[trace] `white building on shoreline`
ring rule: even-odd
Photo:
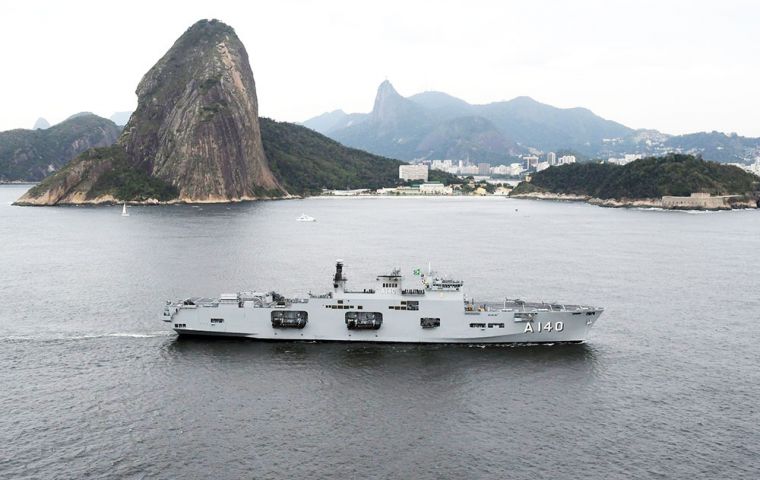
[[[453,195],[453,188],[450,186],[446,186],[439,182],[427,182],[429,183],[424,183],[419,186],[420,194],[427,195]]]
[[[421,180],[427,182],[428,178],[428,165],[413,164],[415,165],[399,165],[399,178],[404,181],[417,180]]]

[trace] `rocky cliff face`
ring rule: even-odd
[[[399,94],[388,80],[384,80],[378,88],[372,111],[370,115],[370,121],[373,122],[382,129],[389,130],[414,122],[419,123],[428,123],[429,121],[423,108],[410,100],[405,98]]]
[[[50,177],[19,200],[18,204],[51,204],[109,201],[115,196],[122,200],[147,200],[138,187],[142,185],[156,186],[156,180],[167,186],[160,191],[178,191],[176,200],[188,202],[222,202],[279,196],[287,194],[268,167],[262,145],[254,80],[245,49],[232,28],[215,20],[202,20],[190,27],[144,77],[137,88],[138,105],[117,142],[117,147],[99,154],[78,159],[75,167]],[[120,156],[117,162],[104,157],[113,154]],[[139,198],[120,198],[129,193]],[[114,164],[119,166],[119,173],[112,172]]]
[[[232,28],[220,22],[203,20],[190,27],[144,77],[137,88],[138,105],[118,142],[135,162],[152,175],[176,186],[180,192],[180,199],[187,201],[240,200],[283,191],[267,166],[261,140],[255,83],[245,48]]]

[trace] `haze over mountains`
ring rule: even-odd
[[[585,108],[557,108],[526,97],[475,106],[443,92],[428,91],[407,97],[401,96],[387,80],[379,85],[372,112],[348,114],[339,109],[307,120],[304,125],[350,146],[378,154],[406,160],[425,159],[450,159],[492,163],[510,162],[524,154],[554,151],[569,151],[591,158],[606,158],[628,153],[661,154],[673,151],[700,154],[706,159],[724,162],[738,162],[747,161],[760,154],[760,139],[714,132],[672,136],[653,130],[635,130],[616,122],[602,118]]]
[[[91,148],[108,146],[115,142],[121,129],[111,121],[88,112],[72,115],[61,123],[43,128],[39,119],[34,130],[20,129],[0,132],[0,181],[39,181],[49,174],[61,168],[74,157]]]
[[[36,121],[33,127],[32,126],[32,130],[36,130],[41,129],[43,130],[49,128],[51,125],[45,118],[41,117],[36,120]]]
[[[201,20],[186,30],[163,57],[144,75],[137,88],[138,105],[114,145],[87,150],[28,191],[17,203],[25,205],[45,205],[142,201],[222,202],[279,197],[329,188],[356,188],[393,184],[397,179],[399,162],[345,147],[304,127],[259,118],[255,83],[245,48],[231,27],[216,20]],[[100,119],[116,128],[110,120]]]

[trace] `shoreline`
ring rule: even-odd
[[[64,201],[53,203],[38,200],[46,197],[38,197],[31,200],[24,200],[25,193],[10,205],[25,207],[48,207],[87,206],[91,207],[104,206],[112,206],[125,204],[130,205],[150,206],[169,205],[198,205],[231,204],[260,201],[286,200],[303,198],[297,195],[285,195],[281,197],[244,197],[229,199],[218,198],[202,199],[192,200],[194,199],[179,198],[166,201],[161,201],[154,198],[150,198],[143,200],[135,200],[129,201],[119,200],[109,194],[89,199],[82,198],[75,201]]]
[[[746,200],[743,202],[738,202],[721,207],[714,208],[688,207],[667,207],[663,205],[662,199],[653,198],[637,199],[603,199],[584,195],[564,194],[540,192],[534,192],[522,194],[512,195],[509,198],[552,201],[567,202],[581,202],[596,206],[610,208],[652,208],[664,210],[683,211],[723,211],[753,209],[759,209],[753,200]]]
[[[112,198],[106,199],[97,199],[79,202],[65,202],[49,204],[15,201],[10,205],[24,207],[90,207],[127,205],[134,206],[158,206],[181,205],[227,205],[263,201],[290,200],[304,198],[299,196],[288,196],[284,197],[269,197],[249,198],[235,199],[220,201],[212,200],[208,201],[198,200],[194,201],[180,200],[160,201],[156,199],[149,199],[142,201],[118,201]]]
[[[149,206],[172,205],[225,205],[262,201],[290,200],[311,198],[316,199],[324,199],[328,198],[339,199],[349,199],[408,198],[509,198],[508,195],[394,195],[371,194],[351,195],[316,194],[314,195],[287,195],[280,197],[247,197],[232,199],[195,200],[177,199],[162,201],[153,198],[139,201],[126,201],[118,200],[110,195],[105,195],[91,199],[83,199],[74,202],[66,201],[52,204],[50,203],[24,200],[20,201],[23,196],[10,204],[14,206],[29,207],[74,207],[85,206],[89,207],[121,205],[125,203],[129,205]],[[19,186],[31,186],[39,184],[34,182],[14,182],[1,184],[0,185]]]
[[[111,198],[107,199],[97,199],[78,202],[65,202],[49,204],[13,201],[12,206],[31,207],[80,207],[117,206],[123,204],[141,206],[197,205],[228,205],[262,201],[270,201],[312,199],[399,199],[425,198],[448,199],[474,198],[481,199],[500,199],[509,198],[508,196],[496,195],[483,196],[479,195],[365,195],[338,196],[334,195],[307,195],[303,196],[291,195],[292,196],[249,198],[220,201],[189,201],[181,200],[159,201],[155,199],[149,199],[142,201],[119,201]]]
[[[717,208],[683,207],[665,207],[661,198],[629,199],[604,199],[583,195],[542,192],[532,192],[513,195],[381,195],[377,194],[343,195],[322,194],[312,195],[290,195],[279,197],[248,197],[232,199],[191,200],[183,199],[175,199],[167,201],[160,201],[156,199],[148,199],[140,201],[120,201],[109,195],[76,202],[65,202],[52,204],[23,201],[14,201],[10,205],[25,207],[81,207],[115,206],[124,204],[138,206],[189,205],[228,205],[261,201],[293,200],[300,199],[352,199],[413,198],[459,199],[463,198],[496,199],[539,200],[559,202],[580,202],[596,206],[610,208],[633,208],[654,209],[666,211],[716,211],[749,210],[760,209],[753,199],[741,200]],[[35,182],[6,182],[0,184],[14,186],[35,185]]]

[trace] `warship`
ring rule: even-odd
[[[166,302],[160,319],[181,335],[233,336],[264,340],[306,341],[505,344],[578,343],[585,341],[591,328],[603,312],[603,307],[525,301],[505,298],[500,301],[478,301],[465,295],[462,281],[414,270],[411,278],[405,278],[397,267],[388,274],[378,275],[374,287],[357,290],[348,290],[343,261],[338,259],[332,281],[332,291],[322,294],[310,294],[304,298],[287,298],[273,291],[222,294],[217,298],[192,297],[183,300]]]

